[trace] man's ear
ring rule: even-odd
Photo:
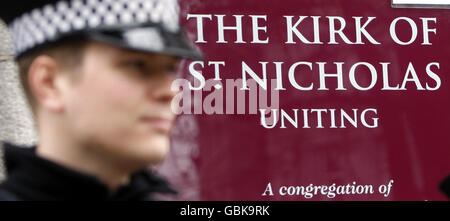
[[[64,106],[62,105],[64,104],[61,92],[61,88],[58,84],[58,77],[61,77],[61,74],[57,74],[61,69],[57,61],[53,58],[49,56],[45,55],[41,55],[36,57],[30,66],[28,73],[28,77],[29,85],[34,96],[38,107],[45,109],[52,112],[59,112],[63,111]]]

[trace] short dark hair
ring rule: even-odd
[[[88,40],[81,38],[68,38],[63,40],[43,46],[27,53],[17,58],[18,69],[20,78],[20,81],[25,93],[26,98],[33,112],[35,113],[36,105],[36,100],[32,92],[29,84],[28,77],[29,70],[32,64],[36,58],[42,55],[46,55],[51,57],[61,64],[66,68],[73,68],[80,65]]]

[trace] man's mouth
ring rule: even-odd
[[[169,118],[155,117],[143,117],[141,121],[146,124],[153,128],[154,128],[159,131],[165,133],[169,133],[171,129],[173,124],[173,120]]]

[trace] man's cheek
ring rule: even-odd
[[[99,94],[102,98],[101,100],[108,103],[116,108],[126,108],[130,105],[133,105],[139,97],[139,89],[138,85],[128,82],[124,81],[105,81],[99,84],[97,88]]]

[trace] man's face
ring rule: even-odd
[[[170,103],[175,93],[169,90],[180,62],[179,59],[171,56],[142,53],[129,51],[100,43],[90,43],[87,48],[80,67],[71,74],[76,76],[67,87],[65,95],[65,113],[70,133],[82,148],[115,163],[119,162],[125,164],[122,166],[141,167],[161,161],[167,154],[169,150],[169,134],[175,117],[171,109]]]

